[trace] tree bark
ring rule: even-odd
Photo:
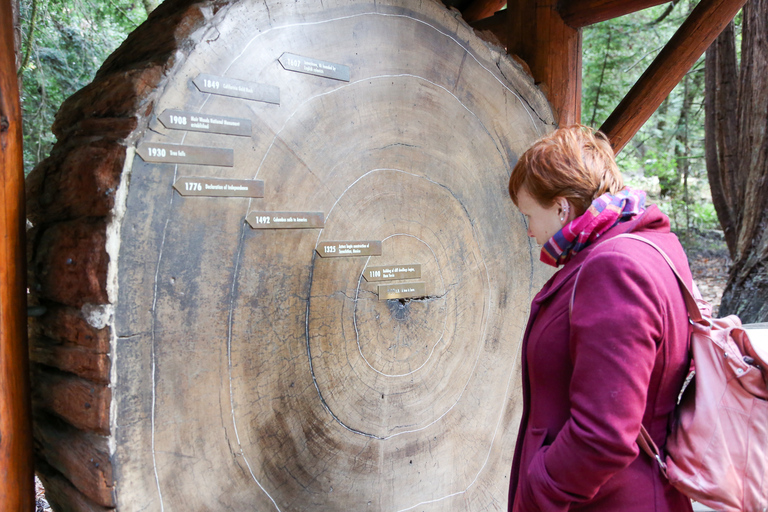
[[[707,60],[705,104],[706,108],[706,150],[708,174],[714,204],[719,217],[733,262],[720,307],[720,314],[738,314],[744,322],[762,322],[768,318],[768,239],[768,134],[765,127],[768,122],[768,49],[764,43],[768,30],[768,0],[752,0],[744,6],[742,35],[741,62],[737,71],[735,45],[732,27],[724,32],[708,51]]]

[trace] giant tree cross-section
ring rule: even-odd
[[[555,126],[550,107],[532,81],[504,51],[481,40],[457,14],[434,1],[166,2],[107,62],[93,83],[67,102],[57,118],[58,147],[29,179],[32,218],[31,265],[34,298],[49,310],[32,324],[37,452],[51,502],[66,510],[329,510],[491,510],[504,507],[519,413],[519,348],[532,296],[546,277],[526,233],[525,221],[505,194],[509,172],[524,149]]]

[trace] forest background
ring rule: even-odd
[[[722,146],[718,152],[714,140],[730,127],[705,120],[705,102],[710,101],[711,110],[728,110],[714,101],[712,89],[722,89],[714,74],[710,75],[710,97],[705,94],[705,59],[703,55],[616,159],[629,185],[648,191],[651,201],[656,203],[669,215],[674,229],[686,249],[706,298],[718,305],[729,266],[731,270],[730,283],[737,299],[727,309],[753,322],[768,320],[768,306],[745,308],[743,304],[754,303],[766,279],[765,235],[756,243],[755,231],[739,240],[743,214],[737,210],[744,198],[745,183],[738,185],[736,197],[722,197],[727,187],[716,186],[714,201],[710,186],[707,171],[714,175],[734,171],[714,168],[727,166],[735,148]],[[123,42],[129,33],[144,21],[160,0],[16,0],[20,19],[18,31],[25,175],[48,156],[56,141],[51,129],[56,112],[64,100],[91,81],[104,60]],[[600,126],[698,3],[694,0],[677,0],[583,29],[583,71],[582,124]],[[727,42],[733,59],[720,75],[734,74],[733,82],[739,86],[739,64],[744,13],[740,13],[714,46]],[[748,0],[759,18],[768,18],[765,0]],[[751,23],[750,34],[760,31],[765,41],[767,19]],[[722,87],[730,95],[724,99],[736,105],[737,91]],[[766,219],[766,211],[751,214],[761,226]],[[762,188],[766,188],[768,169],[762,170]],[[704,141],[710,133],[709,155]],[[743,294],[735,285],[751,289]]]

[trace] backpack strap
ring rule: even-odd
[[[678,272],[674,264],[667,254],[657,245],[653,242],[643,237],[629,233],[624,233],[613,238],[630,238],[644,243],[654,248],[665,260],[675,275],[682,291],[688,314],[691,323],[699,323],[708,324],[708,320],[704,319],[699,308],[697,301],[693,293]],[[661,452],[643,425],[641,424],[639,433],[637,439],[637,443],[640,448],[653,459],[657,461],[662,473],[667,477],[667,466],[663,459]],[[569,314],[572,310],[575,296],[576,284],[581,269],[579,269],[573,289],[569,306]]]
[[[629,233],[624,233],[613,238],[630,238],[644,243],[652,247],[659,252],[671,268],[677,279],[683,292],[684,299],[690,319],[694,322],[702,322],[703,318],[694,294],[685,282],[678,272],[674,264],[667,254],[657,245],[653,242],[643,237]]]

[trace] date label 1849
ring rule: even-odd
[[[280,105],[280,91],[278,87],[266,84],[262,84],[207,74],[199,74],[193,81],[196,87],[202,92],[257,101]]]
[[[243,136],[252,136],[251,120],[245,119],[219,116],[207,114],[189,112],[167,109],[157,118],[166,128],[170,129]]]
[[[417,279],[421,278],[421,264],[409,264],[407,265],[393,265],[368,267],[364,269],[363,276],[367,282],[388,281],[410,279]]]
[[[244,180],[190,177],[181,177],[174,183],[173,188],[183,196],[231,197],[237,197],[260,198],[264,197],[264,180]]]
[[[137,148],[137,152],[144,161],[154,163],[171,163],[188,164],[209,165],[231,167],[234,165],[234,153],[233,149],[161,143],[147,142],[141,142]]]
[[[284,52],[278,60],[285,70],[298,72],[328,78],[349,82],[350,80],[350,68],[344,65],[315,59]]]
[[[344,257],[367,256],[380,256],[382,253],[382,241],[327,241],[319,243],[316,249],[317,253],[322,257]]]
[[[379,300],[397,299],[406,298],[422,298],[426,296],[426,289],[425,282],[414,282],[412,283],[384,284],[378,285],[378,292]]]
[[[246,216],[246,220],[252,229],[293,229],[324,228],[324,212],[257,212],[253,211]]]

